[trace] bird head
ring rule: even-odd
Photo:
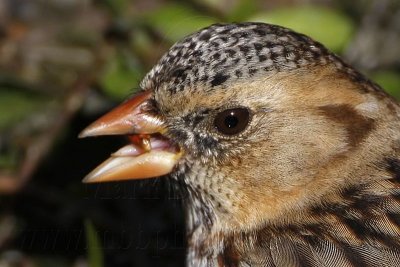
[[[282,27],[259,23],[213,25],[189,36],[174,45],[145,77],[141,84],[141,91],[83,131],[81,137],[103,135],[128,135],[131,142],[113,155],[85,178],[85,182],[98,182],[166,176],[187,190],[190,221],[194,224],[203,223],[222,231],[234,231],[238,229],[249,229],[268,223],[275,224],[301,216],[306,208],[325,201],[335,201],[332,193],[352,184],[365,183],[377,176],[388,176],[380,166],[383,155],[390,153],[392,144],[386,141],[398,135],[390,121],[396,121],[397,105],[378,88],[320,44],[305,36]]]

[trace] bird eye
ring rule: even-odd
[[[243,131],[249,123],[249,119],[250,115],[248,109],[244,108],[235,108],[233,109],[228,109],[221,112],[217,114],[214,121],[214,125],[217,130],[221,133],[227,135],[234,135],[239,133]]]

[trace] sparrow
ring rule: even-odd
[[[306,36],[283,27],[261,23],[213,24],[175,43],[143,79],[140,92],[93,123],[81,133],[81,137],[105,135],[127,135],[130,142],[84,178],[86,183],[161,177],[172,181],[189,196],[185,200],[188,245],[186,266],[386,266],[400,266],[400,106],[380,88],[319,43]]]

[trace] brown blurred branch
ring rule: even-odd
[[[348,47],[345,56],[350,63],[363,70],[369,70],[387,68],[400,64],[400,46],[398,45],[400,40],[400,2],[393,0],[372,0],[367,1],[366,10],[361,22],[361,25],[356,34],[352,42]]]
[[[17,171],[9,174],[0,173],[0,194],[12,194],[18,192],[30,179],[40,163],[48,153],[57,138],[77,111],[80,109],[84,101],[86,93],[90,87],[94,80],[93,75],[87,74],[80,77],[75,83],[69,91],[68,96],[66,97],[59,115],[54,118],[56,118],[50,125],[47,130],[42,132],[38,137],[34,139],[24,152],[24,157]]]

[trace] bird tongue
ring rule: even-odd
[[[155,151],[163,150],[176,153],[179,149],[171,144],[169,140],[163,136],[158,134],[153,135],[129,135],[128,138],[130,141],[132,143],[124,147],[112,154],[112,156],[121,156],[119,157],[128,156],[133,157],[138,156],[145,153],[151,152],[151,150],[157,150]]]
[[[84,183],[115,181],[120,180],[140,179],[151,178],[164,175],[170,173],[175,165],[180,156],[178,149],[174,146],[164,137],[160,135],[151,136],[147,135],[143,136],[139,135],[132,135],[128,137],[132,143],[125,146],[112,154],[110,158],[105,161],[86,176],[83,181]]]

